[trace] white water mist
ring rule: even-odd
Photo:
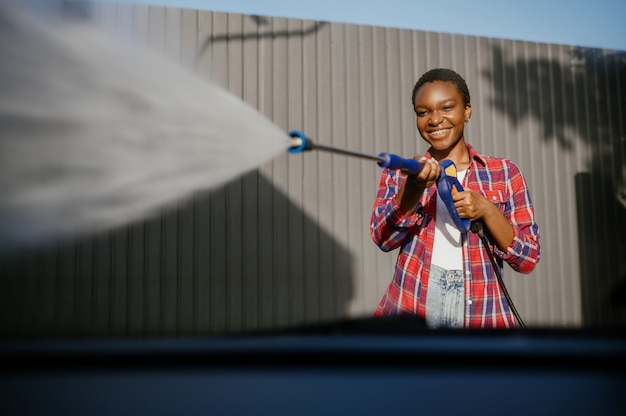
[[[287,134],[241,100],[162,56],[133,44],[124,43],[88,24],[41,18],[12,9],[9,2],[0,2],[0,251],[25,243],[30,244],[104,230],[153,215],[157,210],[189,197],[193,192],[218,187],[275,157],[288,148]]]

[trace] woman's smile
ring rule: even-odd
[[[451,130],[451,128],[440,128],[435,130],[429,131],[427,133],[431,138],[435,139],[439,139],[443,138],[448,135],[448,134]]]

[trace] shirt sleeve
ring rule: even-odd
[[[403,214],[395,197],[400,187],[400,182],[402,179],[397,171],[392,170],[385,168],[383,171],[376,197],[370,222],[370,231],[372,239],[379,248],[384,251],[390,251],[399,247],[411,229],[423,220],[421,205],[418,205],[415,213],[409,216]]]
[[[515,164],[511,163],[509,171],[508,185],[510,197],[508,206],[505,211],[505,215],[509,220],[513,227],[514,235],[513,241],[506,251],[499,253],[503,260],[507,262],[515,271],[522,273],[529,273],[534,269],[540,258],[539,230],[535,219],[533,206],[526,182],[520,170]]]

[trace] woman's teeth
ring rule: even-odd
[[[442,136],[446,134],[448,130],[449,129],[441,129],[439,130],[438,130],[430,132],[430,135],[433,136]]]

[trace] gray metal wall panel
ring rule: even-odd
[[[483,153],[511,158],[520,166],[529,184],[541,230],[542,260],[530,277],[506,269],[505,280],[518,309],[529,326],[587,326],[624,322],[623,310],[609,303],[613,288],[625,279],[624,204],[616,197],[623,190],[626,155],[624,117],[624,53],[546,44],[357,25],[109,3],[92,6],[98,24],[133,37],[222,86],[265,115],[286,131],[299,128],[315,141],[370,154],[386,151],[409,156],[426,150],[417,133],[409,96],[418,75],[435,66],[453,67],[465,76],[472,94],[473,116],[466,130],[468,141]],[[213,192],[200,191],[192,201],[137,224],[65,246],[25,256],[2,266],[2,329],[26,333],[83,332],[101,334],[198,334],[266,328],[372,314],[391,277],[396,253],[381,253],[370,240],[369,219],[381,171],[373,162],[321,152],[295,155],[282,155]]]

